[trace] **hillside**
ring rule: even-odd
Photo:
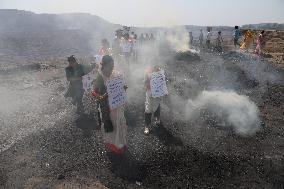
[[[71,54],[86,56],[94,53],[99,46],[100,40],[104,37],[112,39],[115,30],[121,26],[110,23],[97,16],[86,14],[77,13],[75,14],[62,14],[58,15],[52,14],[35,14],[31,12],[16,10],[0,10],[0,62],[4,62],[11,58],[13,59],[15,55],[25,60],[29,60],[35,58],[40,58],[41,59],[53,57],[64,57]]]

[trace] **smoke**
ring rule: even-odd
[[[189,37],[188,33],[184,27],[174,27],[171,32],[166,36],[166,40],[170,43],[171,47],[177,52],[182,51],[180,52],[188,51],[189,49]]]
[[[251,101],[250,101],[248,97],[240,95],[233,91],[204,91],[194,100],[188,100],[185,110],[185,115],[187,120],[194,120],[200,117],[202,110],[206,109],[215,116],[219,118],[220,120],[225,122],[225,126],[229,125],[233,127],[236,132],[242,135],[250,135],[255,133],[260,128],[260,124],[259,113],[257,106]]]
[[[224,68],[220,58],[215,62],[209,65],[205,62],[201,62],[197,64],[181,64],[174,61],[173,56],[178,52],[190,51],[188,35],[185,28],[177,27],[166,30],[159,31],[155,42],[146,42],[139,47],[139,56],[137,62],[131,62],[130,67],[131,74],[127,77],[127,81],[129,88],[127,95],[129,104],[144,105],[145,93],[143,89],[143,81],[146,67],[152,65],[158,65],[165,69],[166,73],[174,74],[168,84],[168,88],[170,93],[167,101],[163,103],[163,108],[165,112],[172,113],[177,121],[193,122],[204,118],[204,111],[210,114],[207,118],[213,120],[217,123],[217,126],[234,128],[235,132],[241,135],[252,135],[260,129],[260,124],[259,111],[256,105],[247,96],[243,96],[236,93],[233,88],[236,82],[232,77],[232,73]],[[209,91],[203,88],[215,88],[215,90]],[[176,62],[172,64],[173,68],[169,67],[169,62]],[[232,90],[223,90],[227,88]],[[201,77],[200,74],[204,76],[205,78]],[[179,68],[174,68],[178,65]],[[190,72],[188,74],[186,70]],[[232,88],[227,86],[233,86]]]

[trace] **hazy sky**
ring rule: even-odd
[[[0,0],[0,9],[16,9],[27,10],[39,13],[58,13],[81,12],[94,14],[114,23],[135,26],[164,26],[180,24],[205,25],[240,25],[252,23],[256,23],[273,22],[284,23],[284,0]]]

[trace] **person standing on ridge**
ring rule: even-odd
[[[211,48],[211,40],[212,36],[211,29],[209,26],[207,29],[208,33],[207,31],[206,41],[206,45],[208,50],[212,49]]]
[[[258,34],[256,49],[255,48],[255,53],[259,55],[262,55],[264,46],[265,46],[266,41],[265,40],[265,32],[263,29],[259,35]]]
[[[193,37],[192,32],[189,32],[189,46],[192,46],[193,44]]]
[[[251,30],[246,30],[244,33],[244,41],[240,48],[240,49],[244,50],[248,50],[249,48],[253,42],[253,38],[254,38],[253,34]]]
[[[239,42],[239,38],[241,37],[241,33],[239,29],[239,26],[235,26],[234,33],[233,32],[233,37],[235,49],[236,49],[237,44],[239,46],[241,46]]]
[[[202,29],[200,31],[199,40],[199,44],[201,48],[203,44],[204,37]]]
[[[223,41],[224,43],[223,37],[221,31],[219,31],[218,34],[216,41],[216,48],[218,52],[222,52],[223,51],[222,46]]]

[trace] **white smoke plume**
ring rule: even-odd
[[[184,27],[174,27],[171,32],[166,36],[167,41],[170,42],[171,46],[174,50],[178,52],[180,51],[184,52],[189,50],[189,37],[188,33]]]
[[[255,104],[246,96],[240,95],[233,91],[204,91],[194,100],[188,100],[185,111],[185,115],[187,120],[192,120],[197,119],[200,115],[202,109],[206,109],[222,120],[226,121],[226,125],[231,125],[238,134],[245,135],[250,135],[254,133],[259,130],[260,126],[259,110]]]

